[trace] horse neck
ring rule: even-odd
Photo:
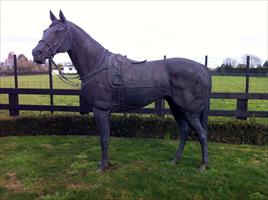
[[[104,47],[103,47],[86,33],[86,32],[74,24],[70,22],[70,29],[69,29],[71,37],[71,47],[68,53],[71,60],[74,65],[75,66],[80,77],[84,77],[85,76],[91,72],[97,69],[98,66],[101,61],[102,54],[104,53],[105,49]]]

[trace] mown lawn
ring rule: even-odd
[[[147,200],[154,199],[196,199],[200,200],[215,199],[268,199],[268,146],[233,145],[209,143],[210,169],[202,173],[197,170],[200,160],[200,145],[195,142],[189,142],[186,147],[182,162],[175,166],[169,162],[174,156],[177,146],[177,140],[157,139],[111,138],[110,148],[112,168],[106,172],[101,174],[97,172],[97,167],[100,156],[100,149],[98,137],[78,136],[22,136],[20,137],[0,137],[1,144],[0,165],[0,192],[1,200],[11,199],[16,200],[21,199],[56,200],[87,199],[91,200],[106,199],[122,200],[131,199]]]

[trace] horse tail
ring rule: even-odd
[[[200,119],[202,126],[206,131],[207,133],[208,129],[208,119],[210,107],[210,103],[211,91],[211,78],[210,80],[209,86],[208,90],[207,101],[206,100],[205,106],[202,112],[201,113]]]

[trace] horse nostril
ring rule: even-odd
[[[41,50],[37,50],[36,52],[36,56],[40,55],[42,53]]]
[[[33,57],[34,56],[38,56],[42,53],[41,50],[39,50],[33,49],[32,52]]]

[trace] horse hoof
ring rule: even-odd
[[[103,169],[99,168],[98,167],[97,172],[99,174],[101,174],[105,171]]]
[[[172,165],[176,165],[178,161],[177,159],[173,159],[171,162]]]
[[[98,172],[103,172],[107,170],[108,168],[108,164],[102,164],[101,162],[99,163]]]
[[[200,166],[199,169],[200,172],[206,171],[208,168],[208,166],[203,164],[203,165]]]
[[[106,171],[108,168],[109,167],[99,167],[97,171],[98,173],[102,173]]]

